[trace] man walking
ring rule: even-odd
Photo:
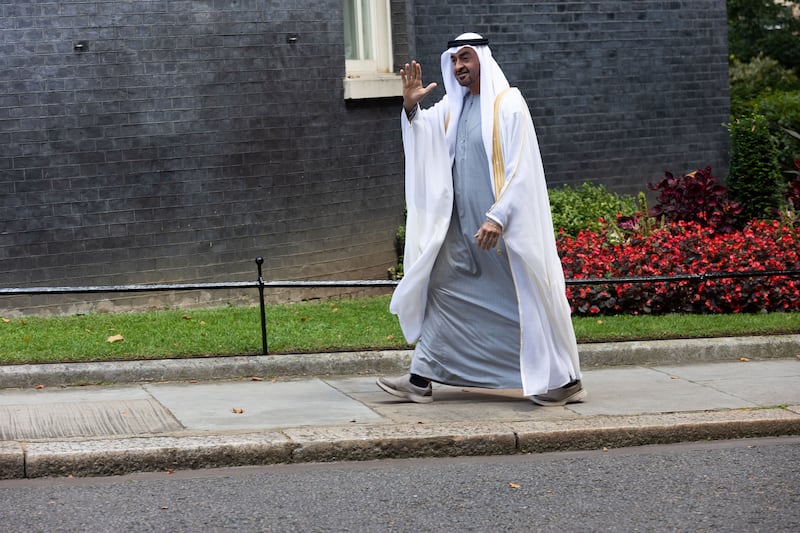
[[[417,342],[409,374],[398,378],[380,378],[377,385],[390,394],[413,402],[426,403],[433,401],[431,381],[453,385],[492,388],[519,388],[538,405],[562,405],[583,400],[587,395],[581,384],[577,345],[572,327],[561,262],[557,254],[544,173],[536,135],[527,105],[519,90],[510,86],[482,36],[468,32],[451,41],[440,59],[446,95],[432,107],[424,110],[418,105],[437,85],[423,85],[421,66],[414,61],[401,70],[404,104],[401,121],[406,164],[406,198],[407,212],[404,275],[393,296],[389,310],[398,315],[406,339]]]

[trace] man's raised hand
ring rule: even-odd
[[[403,92],[404,107],[407,112],[411,112],[423,98],[433,90],[438,85],[435,83],[431,83],[427,86],[423,86],[422,77],[422,71],[421,67],[416,61],[412,61],[411,65],[407,64],[400,70]]]

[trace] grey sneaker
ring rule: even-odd
[[[542,406],[563,406],[567,404],[583,402],[587,395],[587,391],[583,389],[580,379],[561,387],[550,390],[545,394],[539,395],[535,395],[530,399],[536,404]]]
[[[416,386],[410,383],[410,373],[398,378],[378,378],[377,385],[386,392],[392,395],[417,403],[430,403],[433,401],[432,392],[432,387],[430,382],[426,388]]]

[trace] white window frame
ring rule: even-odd
[[[402,87],[399,75],[393,72],[390,0],[370,0],[372,15],[369,21],[370,27],[369,33],[372,37],[373,58],[369,60],[345,60],[346,72],[344,83],[344,99],[359,99],[398,96],[402,95]],[[359,30],[363,30],[364,22],[361,18],[359,1],[356,0],[357,16],[360,26]]]

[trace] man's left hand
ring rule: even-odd
[[[486,220],[481,226],[475,236],[478,247],[484,250],[488,250],[494,248],[498,242],[503,229],[500,226],[491,220]]]

